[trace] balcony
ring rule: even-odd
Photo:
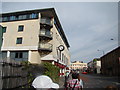
[[[39,35],[40,37],[44,39],[48,39],[52,40],[52,39],[53,35],[52,37],[53,34],[50,30],[46,29],[41,29]]]
[[[51,19],[49,18],[44,18],[46,17],[40,19],[42,20],[40,21],[41,25],[46,25],[52,27],[53,25],[53,23]]]
[[[52,44],[48,43],[39,43],[39,45],[38,50],[41,51],[52,52]]]

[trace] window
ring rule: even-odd
[[[23,31],[24,27],[25,26],[21,25],[18,27],[18,32]]]
[[[22,44],[22,37],[18,38],[17,39],[16,44]]]
[[[64,62],[64,54],[62,52],[62,62]]]
[[[6,33],[6,28],[8,27],[2,27],[2,32],[5,33]]]
[[[2,21],[8,21],[8,17],[4,17],[3,16]]]
[[[19,15],[18,18],[20,20],[22,20],[23,16],[21,15]]]
[[[6,59],[7,57],[7,52],[6,51],[2,51],[2,59]]]
[[[11,51],[10,54],[10,59],[18,61],[27,61],[28,59],[28,51]]]
[[[30,13],[30,18],[37,18],[38,16],[38,14],[32,13],[31,15]]]
[[[16,52],[15,54],[15,58],[23,58],[23,53],[21,52]]]
[[[10,16],[10,20],[16,20],[16,17],[14,16]]]
[[[2,17],[0,15],[0,22],[2,22]]]
[[[27,15],[23,15],[22,19],[27,19]]]

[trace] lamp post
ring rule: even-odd
[[[61,53],[66,48],[62,45],[59,46],[58,49],[60,53],[60,60],[61,60]],[[60,69],[60,74],[63,71]],[[61,68],[61,67],[60,67]]]
[[[105,52],[104,54],[104,50],[99,50],[99,49],[96,51],[102,51],[104,57]]]

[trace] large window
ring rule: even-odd
[[[18,32],[19,32],[23,31],[24,27],[25,26],[21,25],[18,27]]]
[[[11,51],[10,54],[10,58],[14,60],[21,61],[27,61],[28,59],[28,51]]]
[[[17,37],[16,44],[22,44],[22,37],[19,37],[18,39]]]

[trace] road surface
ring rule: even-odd
[[[118,77],[109,77],[100,75],[92,74],[80,74],[82,79],[84,82],[84,88],[105,88],[107,86],[111,85],[115,85],[119,86],[120,84],[119,82],[118,84]]]

